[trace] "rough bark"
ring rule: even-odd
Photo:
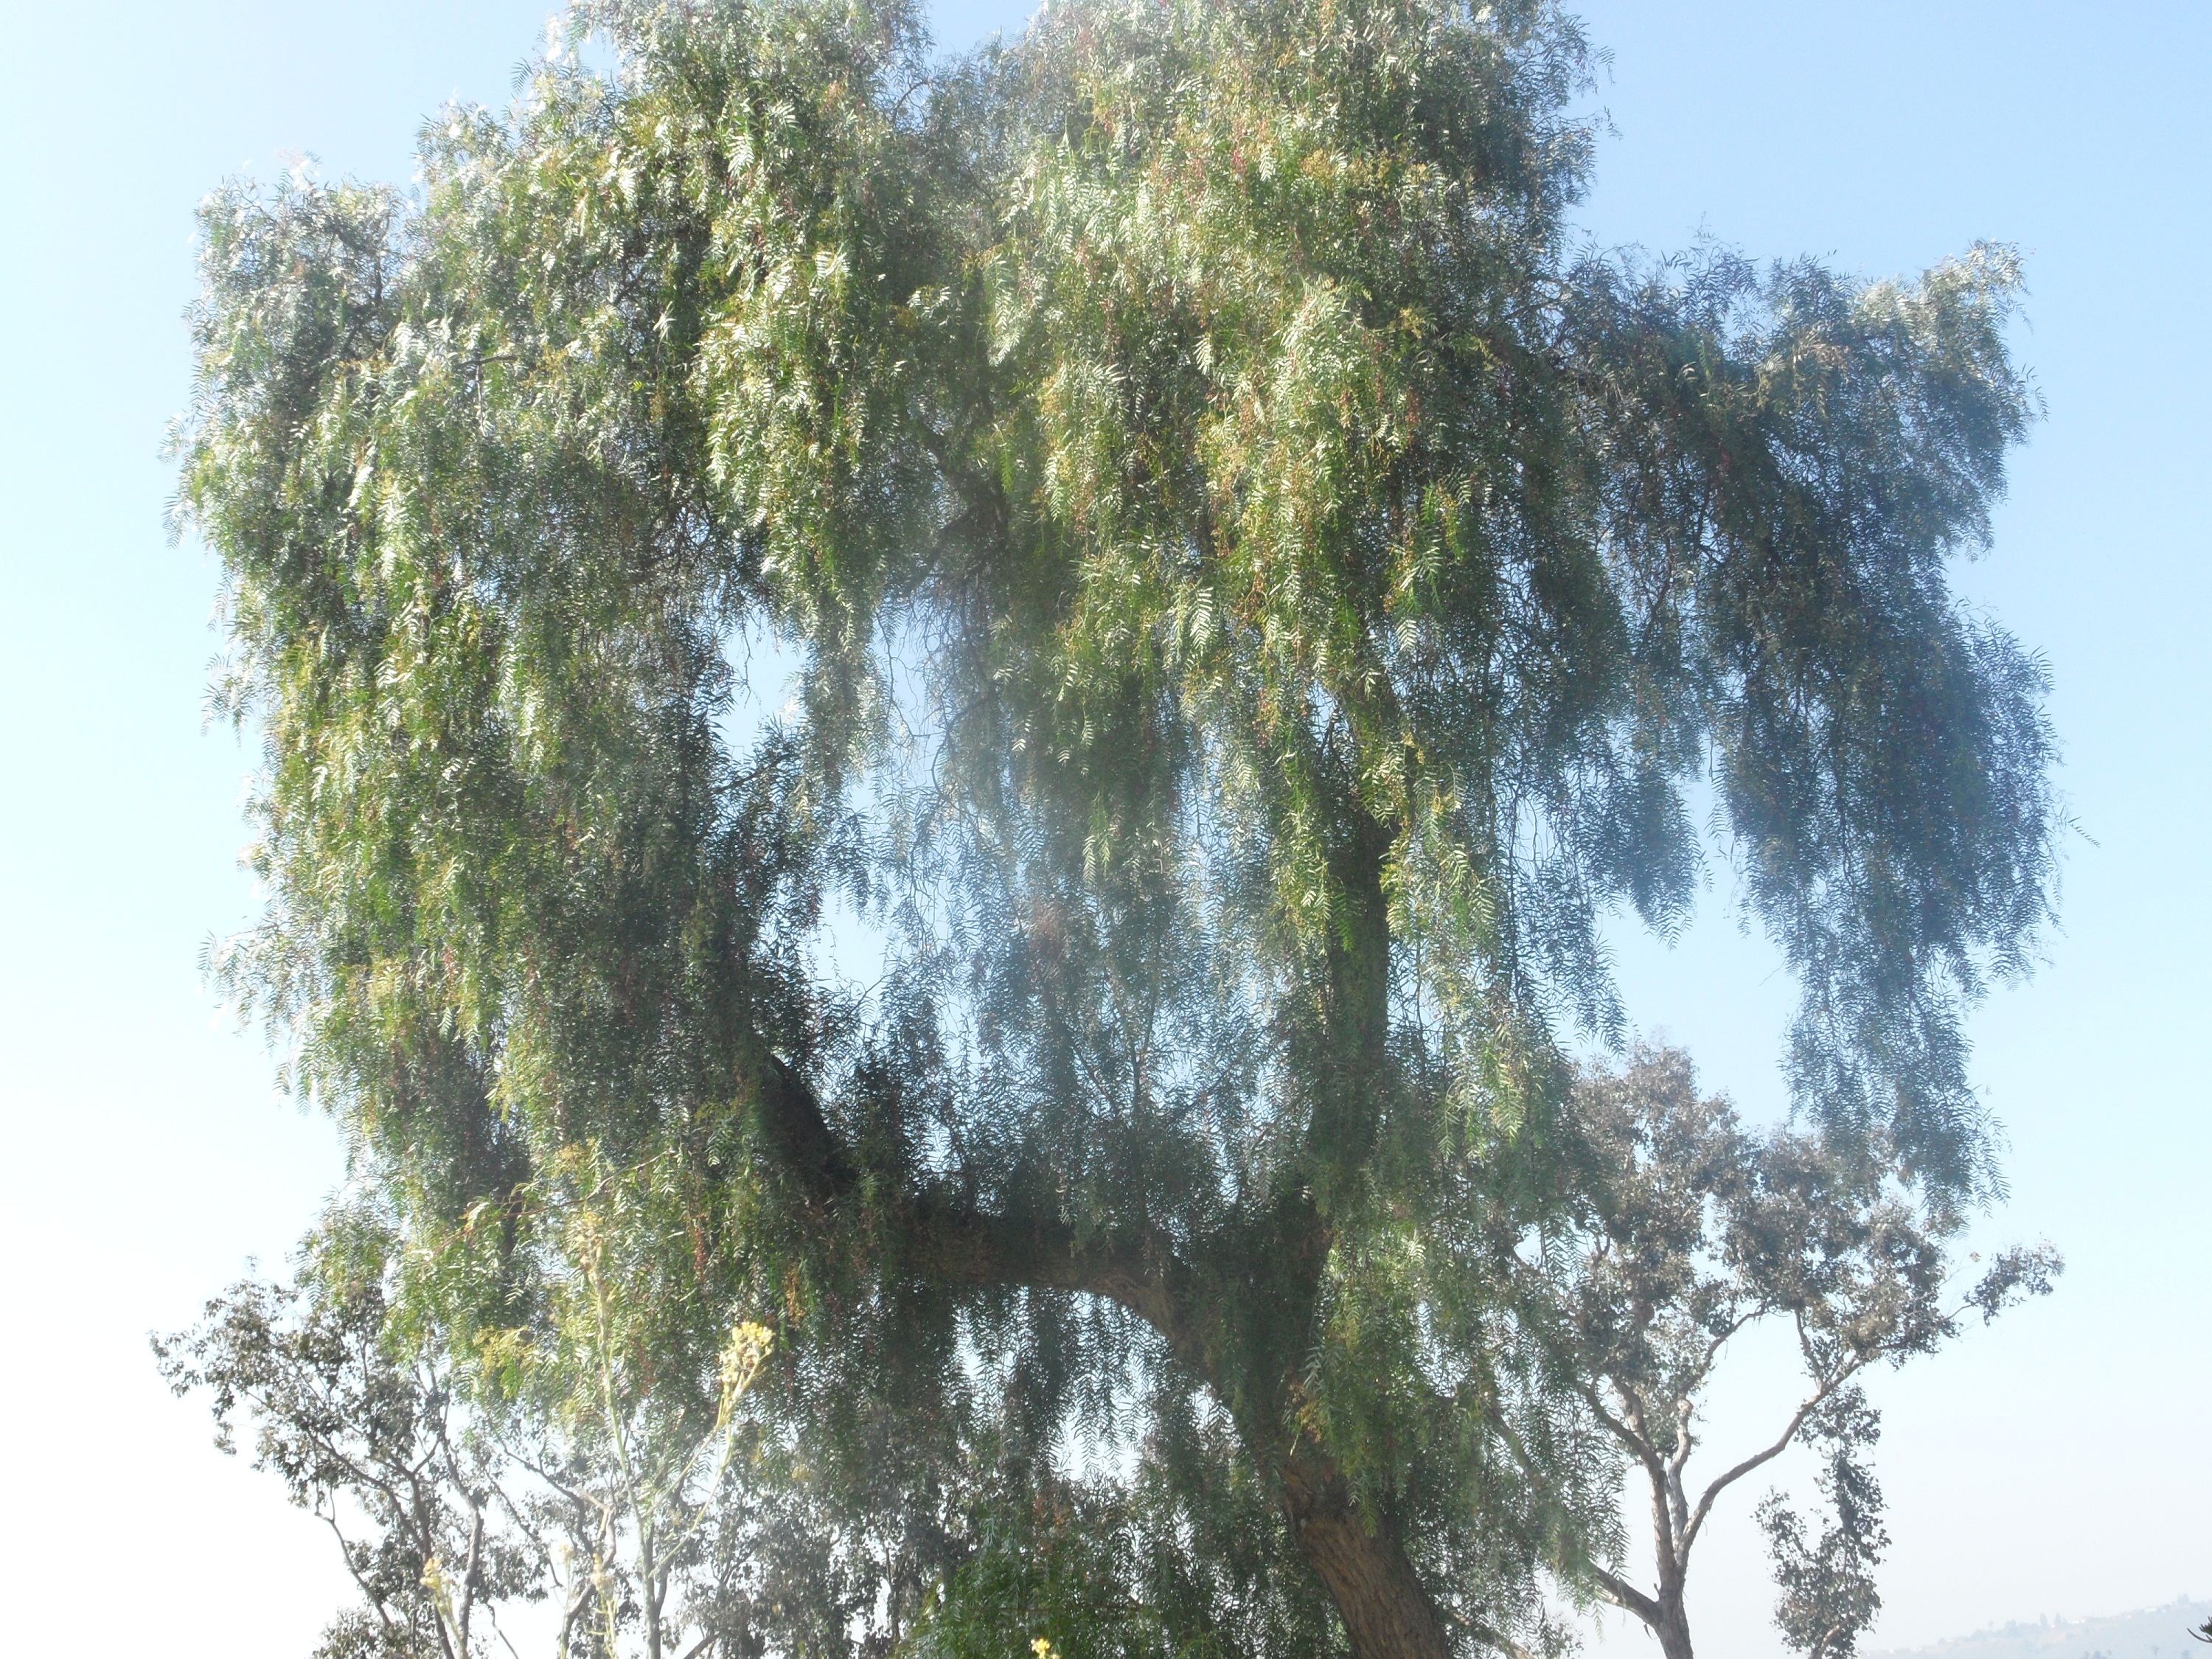
[[[1280,1476],[1292,1534],[1302,1558],[1325,1586],[1339,1613],[1356,1659],[1444,1659],[1451,1652],[1443,1628],[1410,1559],[1388,1524],[1371,1529],[1355,1505],[1342,1475],[1325,1454],[1310,1445],[1300,1446],[1285,1462]]]

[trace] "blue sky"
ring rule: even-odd
[[[1594,99],[1612,118],[1583,222],[1600,240],[1674,248],[1705,231],[1760,258],[1812,252],[1869,276],[1912,272],[1983,236],[2024,246],[2032,292],[2018,343],[2050,405],[2017,467],[1992,554],[1962,574],[1966,590],[2049,659],[2072,811],[2063,927],[2032,984],[1999,991],[1975,1020],[1977,1079],[2011,1136],[2013,1197],[1985,1236],[2054,1240],[2073,1262],[2058,1295],[1877,1386],[1889,1419],[1881,1465],[1896,1539],[1878,1645],[1911,1645],[1998,1620],[2115,1611],[2212,1589],[2212,1091],[2196,1032],[2212,990],[2206,622],[2212,615],[2208,401],[2212,8],[2199,3],[1589,3],[1581,10],[1612,62]],[[251,1255],[278,1261],[339,1170],[333,1133],[272,1097],[266,1058],[216,1011],[195,965],[201,942],[248,915],[237,795],[250,756],[199,717],[215,575],[198,550],[167,543],[162,428],[187,396],[191,207],[226,173],[277,171],[280,150],[312,151],[329,172],[405,179],[416,125],[447,98],[500,101],[550,9],[544,0],[4,3],[10,63],[0,108],[0,1121],[8,1178],[0,1191],[0,1419],[10,1426],[0,1530],[16,1651],[64,1652],[97,1635],[158,1632],[172,1652],[291,1659],[344,1590],[330,1544],[265,1480],[210,1451],[200,1406],[171,1401],[151,1370],[145,1332],[179,1325]],[[1765,947],[1733,930],[1723,878],[1701,921],[1671,951],[1622,931],[1618,942],[1632,1016],[1689,1044],[1710,1082],[1771,1113],[1787,991]],[[1709,1659],[1771,1652],[1744,1498],[1697,1566],[1692,1604]],[[1754,1351],[1714,1414],[1717,1442],[1753,1439],[1779,1378]],[[948,46],[1020,21],[1023,6],[948,3],[938,14]],[[1617,1628],[1605,1651],[1643,1650]]]

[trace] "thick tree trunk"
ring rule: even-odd
[[[1332,1234],[1328,1210],[1367,1163],[1390,1085],[1389,1021],[1390,918],[1383,875],[1395,836],[1391,829],[1353,806],[1348,832],[1329,860],[1346,900],[1344,926],[1326,950],[1320,1027],[1310,1050],[1298,1056],[1314,1088],[1313,1114],[1307,1133],[1312,1187],[1292,1203],[1282,1227],[1290,1279],[1279,1295],[1285,1329],[1304,1329],[1305,1320],[1286,1316],[1314,1307]],[[1302,1435],[1279,1469],[1291,1528],[1302,1557],[1326,1588],[1342,1620],[1355,1659],[1447,1659],[1450,1651],[1441,1620],[1395,1533],[1387,1523],[1370,1530],[1334,1459]]]
[[[1389,1530],[1370,1530],[1353,1504],[1343,1478],[1321,1452],[1302,1446],[1287,1462],[1283,1472],[1285,1502],[1293,1536],[1301,1556],[1324,1585],[1340,1614],[1355,1659],[1447,1659],[1450,1650],[1439,1618],[1399,1541]]]
[[[905,1212],[915,1268],[942,1282],[1027,1285],[1101,1295],[1124,1306],[1161,1332],[1180,1359],[1220,1391],[1212,1361],[1213,1312],[1167,1237],[1158,1231],[1083,1238],[1060,1219],[1018,1220],[924,1203]],[[1286,1457],[1279,1421],[1243,1425],[1248,1446],[1258,1462],[1275,1468],[1296,1548],[1332,1598],[1356,1659],[1450,1659],[1443,1622],[1397,1537],[1387,1528],[1370,1528],[1334,1460],[1309,1437],[1299,1434]],[[827,1207],[853,1184],[853,1168],[824,1122],[811,1091],[787,1066],[770,1063],[761,1102],[764,1126],[806,1201]],[[1316,1257],[1326,1237],[1304,1201],[1276,1261],[1310,1304]]]

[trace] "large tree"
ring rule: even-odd
[[[906,0],[609,3],[577,15],[611,54],[545,53],[510,116],[450,110],[425,130],[419,193],[299,180],[210,200],[179,510],[228,570],[230,704],[268,745],[253,809],[268,915],[223,967],[289,1045],[295,1081],[340,1115],[414,1254],[465,1356],[536,1316],[511,1209],[563,1157],[654,1168],[690,1196],[701,1331],[758,1316],[778,1328],[762,1400],[793,1438],[786,1540],[810,1528],[821,1608],[772,1640],[826,1646],[947,1612],[1006,1528],[1100,1503],[1148,1538],[1146,1615],[1248,1650],[1421,1656],[1543,1639],[1536,1567],[1578,1559],[1605,1505],[1604,1455],[1513,1329],[1495,1250],[1559,1202],[1563,1043],[1620,1025],[1601,930],[1617,908],[1668,928],[1702,886],[1706,796],[1743,898],[1804,987],[1787,1062],[1800,1102],[1837,1142],[1889,1146],[1939,1212],[1991,1180],[1958,1020],[1990,975],[2017,968],[2048,908],[2051,752],[2035,662],[1952,594],[2033,401],[2004,345],[2014,263],[1985,246],[1903,285],[1705,253],[1656,264],[1583,250],[1568,224],[1589,157],[1575,27],[1540,0],[1072,0],[1006,49],[934,61]]]

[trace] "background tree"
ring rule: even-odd
[[[1809,1433],[1826,1448],[1820,1485],[1832,1522],[1814,1541],[1778,1496],[1761,1511],[1784,1591],[1779,1621],[1793,1649],[1814,1655],[1846,1656],[1880,1606],[1871,1575],[1883,1546],[1880,1492],[1863,1461],[1879,1435],[1879,1418],[1858,1384],[1870,1367],[1935,1352],[1977,1310],[1985,1322],[2016,1300],[2049,1293],[2063,1262],[2050,1247],[2003,1251],[1970,1288],[1958,1290],[1941,1233],[1915,1212],[1877,1149],[1855,1143],[1841,1149],[1805,1133],[1747,1132],[1724,1100],[1698,1096],[1691,1060],[1680,1049],[1641,1048],[1623,1072],[1588,1071],[1578,1082],[1568,1124],[1587,1170],[1577,1194],[1510,1261],[1522,1290],[1524,1316],[1553,1350],[1559,1370],[1648,1486],[1656,1578],[1649,1590],[1600,1563],[1586,1569],[1601,1596],[1646,1624],[1669,1659],[1691,1659],[1686,1588],[1693,1546],[1722,1495]],[[1765,1321],[1784,1322],[1794,1334],[1807,1390],[1778,1435],[1701,1485],[1689,1475],[1703,1395],[1731,1340]]]
[[[505,1237],[504,1207],[573,1149],[675,1170],[715,1306],[773,1310],[772,1414],[782,1647],[883,1644],[957,1589],[989,1528],[1059,1489],[1074,1447],[1100,1447],[1138,1536],[1218,1551],[1178,1607],[1261,1651],[1434,1656],[1543,1636],[1541,1566],[1583,1550],[1606,1507],[1604,1456],[1516,1329],[1493,1248],[1555,1206],[1564,1030],[1618,1026],[1598,929],[1620,906],[1666,927],[1691,902],[1704,857],[1688,797],[1710,783],[1745,892],[1806,988],[1790,1057],[1801,1101],[1840,1139],[1894,1152],[1938,1207],[1984,1190],[1990,1172],[1957,1022],[1990,974],[2018,968],[2048,907],[2049,746],[2035,663],[1951,595],[1948,561],[1978,545],[2033,398],[2004,349],[2015,265],[1986,247],[1903,286],[1712,255],[1652,266],[1578,251],[1565,218],[1583,183],[1580,38],[1541,0],[1291,0],[1053,6],[1013,47],[933,64],[906,0],[590,5],[617,69],[549,52],[509,117],[451,110],[425,131],[421,196],[295,183],[212,199],[179,508],[229,575],[228,704],[266,738],[253,862],[273,898],[223,969],[289,1047],[295,1081],[344,1117],[415,1251]],[[529,1257],[489,1248],[453,1328],[504,1328]],[[686,1352],[720,1345],[703,1301]]]
[[[321,1659],[463,1659],[515,1647],[515,1609],[554,1598],[553,1651],[563,1659],[746,1653],[751,1563],[739,1541],[747,1517],[738,1465],[752,1426],[738,1408],[766,1358],[768,1332],[750,1321],[726,1327],[719,1353],[691,1354],[666,1329],[671,1302],[698,1300],[703,1288],[688,1272],[673,1285],[652,1247],[670,1217],[653,1167],[611,1172],[581,1152],[548,1172],[519,1218],[533,1271],[520,1325],[462,1331],[440,1322],[475,1265],[464,1250],[410,1264],[371,1208],[339,1209],[312,1240],[290,1284],[245,1280],[211,1303],[199,1328],[155,1343],[164,1372],[178,1393],[208,1390],[225,1450],[242,1419],[252,1423],[257,1465],[282,1475],[294,1500],[331,1527],[363,1600],[330,1626]]]
[[[510,1496],[506,1461],[478,1435],[437,1351],[398,1351],[389,1340],[387,1288],[361,1229],[343,1216],[309,1250],[293,1283],[245,1280],[210,1303],[198,1329],[155,1342],[163,1373],[179,1394],[208,1390],[222,1449],[233,1451],[241,1420],[252,1425],[255,1465],[280,1475],[292,1500],[331,1528],[363,1603],[335,1619],[316,1655],[324,1659],[465,1659],[489,1651],[501,1607],[540,1593],[549,1565],[544,1546]]]

